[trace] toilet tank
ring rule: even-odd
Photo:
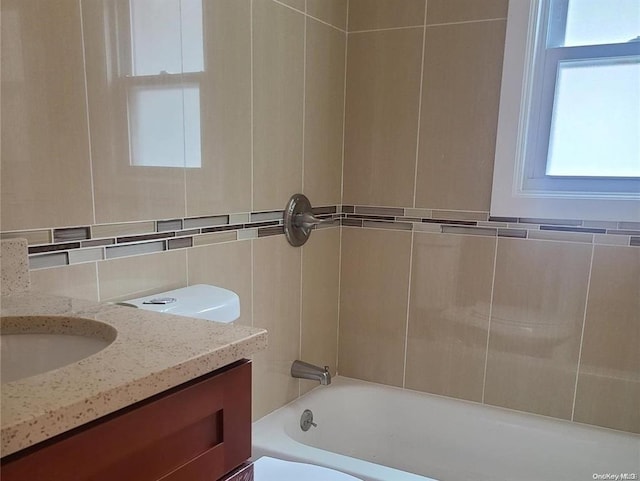
[[[122,303],[146,310],[150,310],[226,323],[236,320],[240,315],[240,304],[238,295],[231,290],[209,285],[199,284],[129,300]]]

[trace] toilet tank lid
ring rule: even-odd
[[[131,305],[142,309],[204,319],[226,323],[236,320],[240,315],[240,304],[238,295],[232,291],[212,285],[199,284],[124,301],[124,304]]]

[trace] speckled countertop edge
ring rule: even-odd
[[[267,336],[266,330],[233,324],[225,324],[114,305],[32,293],[5,295],[0,300],[1,316],[69,316],[99,321],[115,328],[118,333],[113,343],[101,351],[80,361],[49,372],[1,385],[1,455],[5,456],[96,419],[258,352],[266,348]]]

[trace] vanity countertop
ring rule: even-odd
[[[26,292],[2,296],[0,303],[2,316],[67,316],[96,320],[109,325],[117,330],[117,337],[108,347],[89,357],[55,370],[1,385],[1,455],[5,456],[108,414],[244,358],[267,347],[267,334],[265,330],[234,324],[227,324],[148,311],[117,305]]]

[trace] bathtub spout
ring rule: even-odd
[[[323,368],[298,360],[296,360],[292,363],[291,370],[291,376],[295,378],[314,380],[319,381],[321,385],[327,385],[331,384],[331,374],[327,365]]]

